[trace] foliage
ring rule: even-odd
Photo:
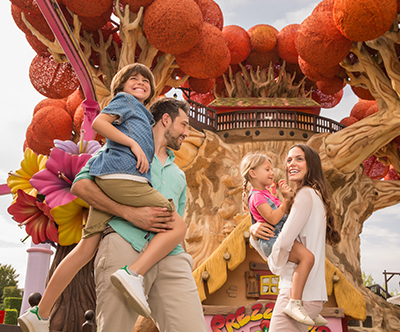
[[[371,273],[367,275],[363,270],[362,274],[362,278],[364,286],[368,287],[373,285],[376,284],[376,283],[373,278]]]
[[[3,292],[5,287],[13,286],[17,286],[18,281],[16,280],[19,276],[19,274],[17,274],[15,269],[10,265],[4,265],[0,264],[0,300],[2,304],[3,302]]]
[[[16,309],[18,312],[18,316],[19,314],[22,303],[22,297],[6,297],[4,300],[4,305],[5,309]]]
[[[12,297],[22,297],[22,295],[21,290],[16,287],[18,286],[10,286],[8,287],[4,287],[3,292],[3,302],[5,298]]]
[[[15,309],[6,309],[5,312],[4,322],[2,323],[9,325],[17,325],[18,311]]]

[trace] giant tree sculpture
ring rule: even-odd
[[[327,256],[366,297],[368,314],[372,315],[375,331],[396,331],[400,329],[399,311],[363,287],[360,266],[360,234],[365,220],[375,211],[400,202],[400,158],[396,138],[400,133],[399,97],[400,67],[398,60],[400,37],[396,15],[399,10],[395,0],[370,1],[360,0],[323,0],[301,25],[290,25],[279,31],[266,24],[257,25],[247,31],[237,26],[223,27],[223,16],[214,0],[120,0],[113,9],[112,1],[86,1],[84,8],[80,0],[60,0],[60,7],[91,66],[97,96],[102,109],[110,100],[109,84],[117,70],[127,64],[137,61],[151,68],[155,76],[157,95],[163,94],[171,87],[183,87],[192,89],[191,99],[207,104],[217,97],[237,98],[242,97],[277,97],[294,98],[310,96],[327,109],[340,102],[345,82],[352,85],[353,90],[360,98],[371,99],[376,108],[370,113],[354,111],[350,119],[344,120],[348,127],[336,133],[315,135],[307,142],[320,153],[331,190],[338,226],[341,230],[342,242],[334,248],[328,247]],[[193,130],[177,157],[177,162],[186,172],[188,183],[187,223],[188,227],[187,244],[197,267],[216,249],[223,239],[225,230],[243,219],[241,197],[242,185],[237,165],[247,151],[267,150],[276,162],[276,173],[283,174],[283,167],[276,161],[283,160],[285,152],[295,141],[235,141],[228,144],[216,134],[208,131],[200,132]],[[12,0],[12,16],[37,54],[31,66],[30,75],[32,85],[48,98],[38,104],[27,133],[25,146],[40,154],[48,155],[55,138],[79,142],[83,113],[79,85],[62,49],[52,35],[33,0]],[[373,167],[383,167],[385,172],[371,178],[364,174],[363,162],[374,157]],[[119,21],[117,25],[110,17],[113,10]]]

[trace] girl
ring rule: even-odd
[[[252,188],[248,197],[248,204],[253,223],[257,222],[262,223],[266,222],[274,226],[275,236],[269,240],[259,239],[258,244],[261,251],[260,254],[265,260],[270,255],[274,244],[287,218],[286,214],[290,205],[292,194],[291,188],[287,185],[285,180],[280,180],[279,184],[284,200],[281,204],[279,199],[271,194],[266,187],[270,187],[273,183],[274,179],[274,172],[272,168],[271,161],[266,155],[258,153],[250,153],[243,158],[240,168],[241,174],[244,179],[244,199],[246,192],[247,184],[250,183]],[[309,316],[302,306],[301,300],[304,287],[306,281],[309,273],[314,263],[314,255],[296,240],[290,253],[289,260],[297,264],[296,272],[298,277],[294,282],[290,301],[290,305],[285,312],[294,319],[306,325],[314,325],[314,321]]]
[[[322,169],[321,161],[317,152],[304,144],[297,144],[290,148],[286,162],[286,172],[289,180],[295,184],[296,190],[293,204],[286,222],[272,249],[271,254],[268,258],[268,265],[273,273],[280,275],[280,290],[271,321],[270,332],[283,331],[307,331],[307,327],[288,317],[285,313],[290,304],[290,300],[295,284],[300,277],[295,264],[290,261],[290,256],[297,240],[301,243],[314,255],[315,261],[306,281],[302,297],[304,306],[311,318],[316,317],[314,325],[324,325],[318,320],[323,318],[319,314],[322,308],[323,303],[327,301],[325,278],[325,240],[334,245],[340,241],[340,235],[334,228],[334,220],[327,191],[326,183]],[[251,231],[253,235],[262,237],[261,227],[257,227],[253,225]]]
[[[155,264],[163,258],[183,240],[186,233],[186,226],[183,220],[174,209],[174,204],[166,199],[150,185],[149,163],[154,155],[154,146],[152,128],[153,117],[144,105],[148,104],[153,97],[155,89],[153,76],[151,72],[146,66],[136,63],[122,68],[114,77],[111,84],[111,93],[113,98],[109,104],[98,116],[91,126],[107,139],[107,148],[97,157],[90,160],[90,174],[96,176],[96,183],[109,196],[120,203],[135,206],[154,206],[165,207],[172,212],[175,220],[173,229],[157,234],[140,257],[130,267],[124,266],[110,277],[113,284],[125,297],[132,308],[141,315],[146,317],[150,316],[150,311],[144,291],[143,282],[143,275]],[[84,229],[82,239],[74,249],[61,263],[57,268],[50,281],[38,306],[30,309],[18,319],[23,332],[49,332],[48,319],[42,318],[49,316],[52,307],[59,296],[76,274],[95,254],[101,235],[112,215],[91,209],[89,213],[89,217]]]

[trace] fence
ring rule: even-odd
[[[191,125],[198,130],[206,129],[215,132],[235,129],[256,128],[288,128],[304,130],[320,133],[328,132],[333,133],[342,129],[346,126],[332,120],[317,115],[304,113],[295,111],[266,109],[250,110],[241,110],[230,112],[226,112],[217,114],[215,110],[199,103],[189,100],[191,110],[189,116]]]

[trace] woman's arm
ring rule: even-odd
[[[129,147],[137,159],[137,167],[141,173],[146,173],[149,168],[149,162],[147,158],[142,149],[137,142],[116,128],[112,123],[116,120],[116,116],[114,116],[104,113],[100,113],[95,119],[92,124],[92,128],[101,135],[108,139],[125,146]]]
[[[289,254],[292,248],[294,242],[309,219],[313,207],[312,204],[312,197],[310,191],[305,188],[299,191],[296,196],[288,218],[283,227],[282,230],[273,246],[271,254],[268,259],[268,262],[271,269],[275,274],[280,274],[281,269],[283,268],[288,261]]]
[[[268,240],[273,237],[275,236],[274,230],[273,226],[267,223],[263,222],[257,222],[250,227],[250,232],[253,237],[257,239],[262,238],[260,239]]]

